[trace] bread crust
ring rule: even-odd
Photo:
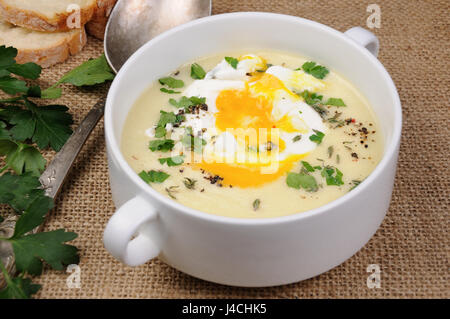
[[[89,34],[103,41],[107,23],[112,10],[116,4],[117,0],[97,0],[97,7],[92,18],[86,25],[86,29]]]
[[[58,43],[50,47],[38,49],[18,49],[18,54],[15,60],[19,63],[33,62],[39,64],[41,67],[46,68],[65,61],[72,55],[79,53],[83,48],[87,41],[86,33],[84,28],[72,32],[72,34],[66,38],[63,39]]]
[[[34,11],[28,10],[24,10],[5,4],[3,0],[0,0],[0,14],[3,19],[12,24],[33,30],[47,32],[63,32],[72,30],[67,23],[68,18],[73,13],[66,12],[59,14],[57,14],[55,18],[51,19]],[[95,2],[93,5],[86,7],[82,7],[80,11],[80,18],[81,26],[83,26],[93,17],[96,7]]]

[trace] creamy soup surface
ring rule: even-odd
[[[121,149],[130,166],[154,189],[186,206],[211,214],[241,218],[270,218],[299,213],[322,206],[344,195],[353,189],[373,171],[383,155],[383,137],[374,113],[366,100],[352,84],[328,67],[313,63],[311,59],[285,53],[257,51],[234,52],[203,58],[182,66],[148,88],[136,102],[126,120],[121,139]]]

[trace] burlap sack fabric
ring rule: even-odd
[[[110,196],[103,130],[103,122],[99,125],[83,150],[46,225],[47,230],[63,227],[80,235],[73,243],[80,248],[81,289],[69,289],[65,283],[69,274],[47,270],[36,281],[44,286],[37,298],[312,298],[348,297],[352,298],[383,297],[450,297],[448,256],[449,186],[448,172],[449,137],[449,101],[448,90],[450,83],[449,68],[449,4],[448,0],[432,1],[363,1],[343,0],[339,1],[239,0],[216,0],[214,4],[213,14],[238,11],[268,11],[295,15],[317,21],[343,31],[353,26],[365,26],[368,15],[366,11],[367,5],[374,2],[380,6],[382,15],[381,28],[373,30],[381,41],[380,59],[392,76],[398,88],[403,103],[404,129],[397,177],[390,210],[380,229],[364,248],[343,264],[324,274],[303,282],[286,286],[258,289],[246,289],[222,286],[196,279],[177,271],[157,260],[136,268],[126,267],[111,257],[103,248],[102,237],[104,226],[115,209]],[[106,92],[102,87],[78,90],[67,85],[63,98],[59,102],[68,105],[78,124],[97,99]],[[42,82],[53,83],[64,73],[89,58],[100,56],[103,43],[90,38],[87,48],[78,56],[71,58],[68,62],[45,71]],[[368,275],[366,271],[368,264],[379,264],[381,268],[381,289],[367,289],[366,280]]]

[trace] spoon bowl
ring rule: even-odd
[[[169,29],[192,20],[210,15],[212,6],[210,0],[122,0],[117,3],[111,15],[106,29],[104,46],[106,57],[113,70],[117,73],[122,66],[134,52],[135,52],[144,44],[161,33]]]

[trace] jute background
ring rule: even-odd
[[[227,287],[198,280],[175,270],[157,260],[136,268],[125,267],[110,256],[102,246],[102,235],[105,224],[115,210],[110,196],[103,130],[103,123],[100,124],[82,152],[46,225],[47,229],[65,228],[80,234],[73,244],[80,248],[81,260],[81,289],[68,289],[66,285],[67,274],[46,269],[43,275],[35,280],[44,286],[37,298],[306,298],[361,298],[450,297],[449,276],[449,191],[448,166],[450,112],[448,89],[450,84],[449,67],[450,13],[448,0],[430,1],[407,0],[395,1],[369,1],[347,0],[330,1],[248,0],[216,0],[214,4],[214,14],[237,11],[268,11],[300,16],[317,21],[343,31],[353,26],[365,26],[368,15],[366,9],[368,4],[376,2],[381,8],[382,15],[381,28],[373,30],[381,41],[380,59],[392,76],[402,98],[404,117],[404,128],[398,172],[391,207],[380,229],[364,248],[343,264],[324,274],[303,282],[286,286],[260,289],[247,289]],[[69,106],[77,124],[106,89],[101,87],[79,90],[67,86],[60,102]],[[65,72],[91,57],[96,57],[102,53],[102,43],[91,38],[83,53],[45,72],[43,82],[53,83]],[[379,264],[381,268],[381,289],[368,289],[366,285],[367,274],[366,267],[370,264]]]

